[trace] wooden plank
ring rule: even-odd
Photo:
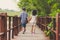
[[[7,18],[7,13],[1,13],[0,15],[2,16],[0,16],[0,34],[1,32],[4,32],[4,34],[0,37],[0,40],[7,40],[7,34],[6,31],[7,31],[7,19],[6,19]],[[3,35],[4,35],[4,36]],[[3,38],[2,38],[3,37]]]

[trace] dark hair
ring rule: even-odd
[[[27,9],[24,7],[21,9],[25,11]]]
[[[37,12],[37,10],[33,10],[32,13],[33,16],[36,16]]]

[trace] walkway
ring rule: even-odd
[[[22,34],[22,32],[19,33],[17,37],[16,35],[14,39],[11,40],[49,40],[49,38],[45,36],[45,34],[40,30],[41,29],[36,26],[36,33],[35,34],[31,34],[30,30],[31,32],[31,24],[29,24],[31,23],[27,24],[27,29],[25,33],[26,34]]]

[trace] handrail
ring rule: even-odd
[[[45,30],[48,31],[49,30],[52,31],[53,33],[55,33],[54,35],[56,34],[56,30],[53,29],[48,27],[48,25],[52,21],[52,18],[55,18],[56,19],[56,17],[38,17],[37,24],[40,24],[40,25],[38,25],[40,29],[41,28],[42,31],[44,31]],[[55,39],[53,38],[55,40]],[[59,34],[60,35],[60,34]],[[51,36],[50,37],[51,37]],[[53,36],[54,37],[54,36]]]
[[[4,34],[4,32],[2,32],[1,31],[0,36]]]
[[[46,25],[41,23],[40,24],[46,27],[47,25],[46,23]]]
[[[18,26],[14,26],[14,27],[11,28],[7,30],[8,33],[11,29],[12,30]],[[19,26],[21,25],[17,25]]]
[[[2,13],[0,14],[0,28],[1,30],[0,30],[0,39],[3,39],[4,40],[4,39],[7,40],[7,38],[8,38],[8,40],[12,40],[10,39],[11,36],[10,35],[12,35],[12,38],[14,38],[14,36],[17,36],[18,34],[21,30],[19,28],[21,28],[19,23],[20,23],[20,19],[19,19],[20,17],[18,17],[16,14],[15,16],[8,16],[7,13],[6,14],[5,13]],[[8,32],[8,37],[7,37],[7,32]],[[8,27],[8,30],[7,27]],[[7,21],[9,21],[7,22]],[[11,23],[12,22],[12,24]],[[9,23],[7,24],[7,23]],[[11,27],[11,26],[13,26]],[[8,26],[7,25],[8,25]],[[1,28],[2,28],[2,29]],[[11,30],[12,30],[12,31]],[[12,33],[12,34],[11,34]],[[3,38],[2,37],[3,37]]]

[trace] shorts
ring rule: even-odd
[[[31,25],[36,25],[36,20],[32,20],[30,21]]]
[[[36,22],[30,22],[30,24],[35,26],[36,24]]]
[[[21,26],[25,28],[26,27],[26,23],[21,23]]]
[[[37,24],[34,22],[30,23],[35,26]]]

